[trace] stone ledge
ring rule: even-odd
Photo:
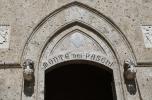
[[[4,63],[0,63],[0,69],[3,68],[22,68],[21,65],[22,64],[16,63],[8,63],[2,62]]]
[[[152,62],[138,62],[136,67],[152,67]]]

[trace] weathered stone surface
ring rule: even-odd
[[[45,68],[41,66],[43,64],[41,60],[47,60],[45,58],[49,57],[51,58],[60,53],[65,55],[65,52],[71,52],[74,54],[82,52],[85,54],[88,52],[91,54],[96,51],[98,56],[98,54],[103,54],[107,56],[107,58],[111,58],[115,66],[111,66],[114,72],[115,87],[121,87],[122,89],[117,88],[117,96],[124,97],[118,100],[126,99],[124,100],[141,100],[138,98],[143,98],[143,100],[151,100],[152,96],[152,91],[151,87],[152,85],[151,76],[152,49],[147,47],[151,47],[151,44],[147,43],[145,48],[144,36],[141,29],[141,25],[152,25],[152,5],[151,7],[152,1],[150,0],[0,0],[0,25],[10,25],[11,29],[9,49],[6,44],[7,49],[0,49],[0,68],[0,99],[5,100],[43,100],[44,90],[44,72]],[[19,64],[25,61],[28,57],[34,61],[36,83],[34,88],[35,92],[31,97],[26,97],[23,92],[22,77],[22,69],[14,68],[14,64]],[[135,95],[131,95],[127,90],[125,82],[123,75],[124,70],[123,69],[124,59],[131,58],[135,64],[143,63],[141,68],[137,67],[137,80],[139,88]],[[67,33],[72,31],[78,29],[84,32],[86,34],[80,33],[72,34],[68,35]],[[37,98],[39,94],[35,94],[40,91],[41,99]],[[74,1],[80,2],[76,6],[71,2],[76,2]],[[4,67],[10,65],[8,69],[1,69]],[[71,5],[64,7],[63,6],[68,4],[72,3]],[[3,41],[0,36],[0,42]],[[69,22],[71,26],[65,26],[69,24]],[[144,66],[144,64],[148,64],[148,66]],[[63,31],[64,30],[63,34],[59,34]],[[76,24],[78,23],[83,25],[78,25]],[[83,26],[90,26],[84,28]],[[47,53],[50,54],[48,57]],[[73,23],[72,21],[77,23]],[[83,5],[82,7],[81,2]],[[51,15],[48,17],[46,16]]]
[[[137,69],[138,73],[137,71],[137,80],[139,87],[139,88],[141,95],[142,100],[151,100],[152,96],[152,84],[151,86],[152,82],[152,73],[151,73],[152,71],[152,67],[149,68],[145,67],[141,67]]]
[[[19,68],[16,68],[12,69],[0,69],[0,100],[20,100],[21,96],[22,82],[22,72],[20,68],[18,69]]]

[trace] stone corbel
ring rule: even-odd
[[[32,95],[34,91],[34,84],[35,80],[34,73],[34,62],[32,60],[28,59],[27,58],[23,64],[23,71],[24,85],[24,91],[25,95],[29,96],[33,96]]]
[[[134,80],[136,77],[136,73],[135,64],[129,59],[128,59],[124,61],[124,74],[125,80]]]
[[[136,82],[135,84],[136,80],[136,72],[137,72],[135,68],[135,64],[133,63],[134,62],[129,59],[128,59],[124,61],[124,77],[128,92],[132,95],[134,95],[135,94],[137,90],[136,89]]]

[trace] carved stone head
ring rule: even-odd
[[[28,59],[23,63],[23,74],[24,80],[29,81],[33,80],[34,74],[34,62],[32,60]]]
[[[134,80],[136,76],[136,72],[135,65],[130,59],[128,59],[124,61],[124,73],[125,79],[130,80]]]

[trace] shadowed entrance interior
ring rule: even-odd
[[[112,85],[113,81],[113,77],[112,73],[106,70],[93,65],[85,64],[69,64],[65,65],[58,67],[46,72],[45,75],[45,100],[114,100],[113,97],[113,89]]]

